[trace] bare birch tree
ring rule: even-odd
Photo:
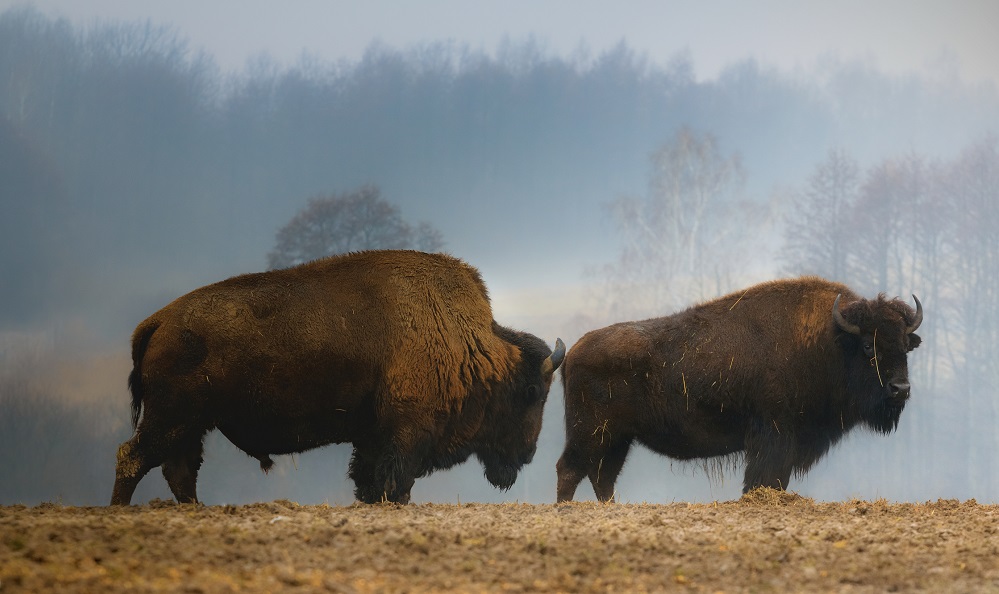
[[[673,140],[656,150],[651,157],[651,170],[647,194],[643,197],[622,197],[611,203],[609,209],[619,229],[624,243],[618,260],[598,271],[603,280],[598,298],[609,317],[627,317],[662,314],[689,302],[728,289],[736,261],[738,239],[745,233],[748,208],[740,199],[745,176],[738,155],[722,156],[716,138],[708,134],[699,135],[687,128],[679,130]],[[728,257],[718,257],[721,245],[729,248]]]

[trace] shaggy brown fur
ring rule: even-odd
[[[112,504],[128,504],[141,476],[160,465],[177,501],[196,501],[196,476],[201,464],[204,435],[215,427],[268,470],[271,454],[295,453],[331,443],[350,442],[355,446],[350,471],[360,501],[407,501],[415,478],[458,463],[475,454],[485,466],[487,479],[501,488],[510,488],[520,467],[532,458],[540,428],[542,411],[554,370],[564,354],[564,346],[554,354],[539,338],[498,326],[493,320],[486,288],[477,270],[451,256],[407,251],[372,251],[327,258],[289,269],[239,276],[189,292],[143,321],[134,331],[130,384],[136,434],[120,447]]]
[[[792,473],[803,474],[844,434],[859,423],[888,434],[895,428],[909,394],[906,354],[918,345],[916,312],[901,300],[862,299],[846,286],[814,277],[763,283],[665,317],[617,324],[587,333],[571,349],[562,368],[566,407],[566,446],[558,464],[558,501],[571,500],[581,479],[588,476],[600,501],[613,498],[615,481],[634,441],[664,455],[681,460],[700,459],[746,452],[745,492],[760,485],[785,489]],[[833,320],[832,305],[841,293],[840,309],[847,324],[859,326],[859,335],[845,331]]]

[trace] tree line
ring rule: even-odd
[[[505,225],[525,236],[549,236],[572,246],[580,267],[613,248],[599,204],[618,195],[640,192],[648,156],[683,127],[716,137],[720,154],[739,153],[749,201],[766,204],[770,187],[801,177],[834,144],[862,147],[865,162],[906,145],[932,147],[934,156],[959,150],[969,133],[998,123],[996,95],[950,81],[886,75],[860,62],[835,63],[807,78],[782,74],[750,60],[733,65],[716,80],[697,81],[691,56],[682,53],[660,64],[623,43],[606,51],[554,57],[532,42],[508,43],[491,54],[446,41],[398,49],[374,43],[357,62],[333,62],[306,55],[290,66],[261,57],[239,72],[226,72],[174,30],[145,22],[113,22],[82,28],[24,6],[0,13],[0,147],[25,164],[5,173],[0,260],[20,277],[0,309],[4,323],[45,319],[57,311],[94,319],[91,309],[109,284],[147,288],[149,301],[170,288],[166,277],[208,278],[264,267],[277,229],[314,198],[376,185],[406,220],[427,221],[468,257],[495,252],[476,243]],[[508,258],[524,261],[534,255],[525,242],[512,242]],[[128,329],[107,320],[118,337]]]

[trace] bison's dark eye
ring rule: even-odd
[[[528,386],[526,394],[527,394],[527,401],[530,403],[537,401],[540,396],[541,392],[540,388],[536,385],[532,385]]]
[[[864,353],[867,358],[873,358],[875,355],[873,344],[865,341],[863,344]]]

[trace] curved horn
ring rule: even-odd
[[[916,306],[916,310],[915,319],[911,325],[906,328],[906,334],[910,334],[914,332],[920,325],[923,319],[923,313],[921,304],[917,297],[913,294],[912,296],[915,302]]]
[[[859,326],[846,321],[839,309],[839,302],[842,294],[838,294],[834,302],[832,310],[832,316],[834,321],[839,328],[848,333],[856,335],[860,335],[861,333]]]
[[[557,338],[555,348],[551,355],[542,362],[541,369],[542,375],[546,376],[550,375],[560,366],[564,359],[566,349],[563,341],[559,338]]]

